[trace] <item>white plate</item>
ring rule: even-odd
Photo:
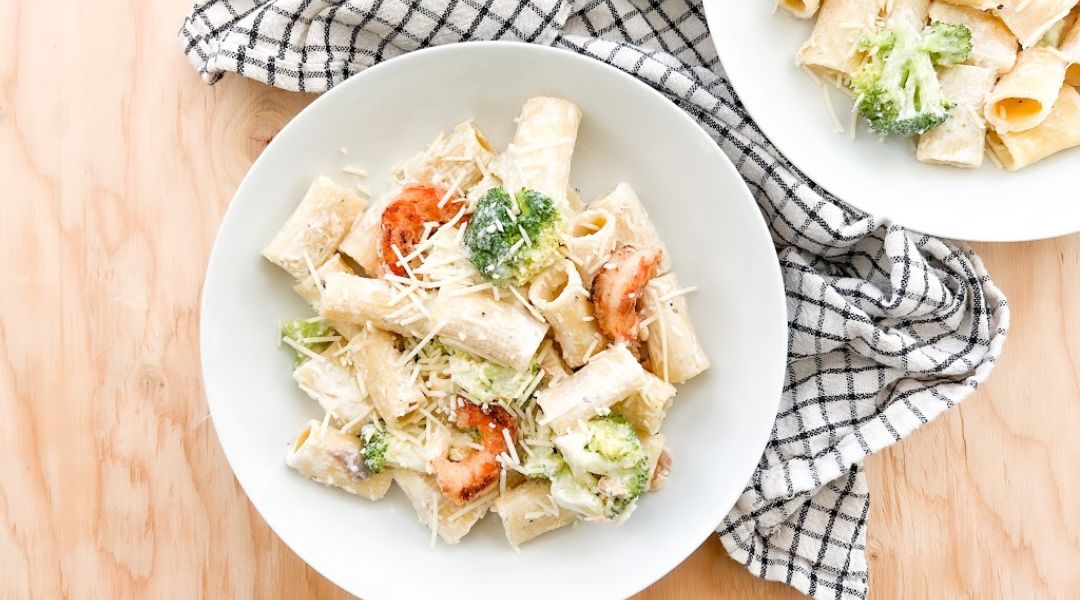
[[[1080,194],[1072,184],[1080,170],[1080,149],[1068,150],[1016,173],[998,169],[988,158],[980,169],[972,170],[918,163],[908,139],[889,139],[883,143],[862,124],[856,141],[837,133],[819,87],[793,62],[796,51],[810,35],[813,22],[795,19],[781,12],[773,13],[774,1],[705,0],[706,17],[719,57],[744,106],[776,147],[812,180],[853,206],[921,232],[952,238],[985,241],[1013,241],[1038,239],[1080,231]],[[835,108],[845,128],[849,127],[851,100],[839,90],[831,89]]]
[[[622,598],[644,588],[681,562],[714,530],[747,483],[770,432],[781,392],[786,343],[784,294],[773,246],[752,198],[731,164],[695,123],[656,92],[619,71],[567,52],[529,45],[486,43],[457,45],[407,54],[357,75],[315,101],[276,136],[243,181],[224,219],[208,266],[202,307],[201,348],[207,399],[220,442],[241,485],[269,525],[304,560],[339,586],[368,600],[387,598]],[[560,95],[579,104],[585,113],[572,178],[587,199],[623,180],[631,182],[645,201],[669,247],[682,283],[701,287],[688,301],[714,368],[682,390],[665,428],[676,463],[669,487],[645,499],[623,527],[584,525],[540,537],[517,554],[506,543],[498,518],[491,514],[459,545],[428,549],[429,536],[399,489],[375,504],[311,483],[282,464],[287,446],[308,418],[322,418],[316,406],[292,383],[288,353],[274,344],[278,323],[312,312],[291,290],[288,275],[260,257],[260,252],[318,173],[349,182],[340,169],[346,163],[369,169],[372,191],[382,193],[391,164],[423,148],[438,132],[472,116],[499,148],[510,141],[514,118],[524,100],[538,94]]]

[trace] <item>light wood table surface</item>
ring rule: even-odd
[[[0,598],[130,597],[341,598],[347,595],[306,566],[269,530],[241,492],[224,458],[207,416],[198,363],[197,330],[201,282],[214,235],[231,195],[254,159],[282,126],[313,98],[230,77],[213,88],[201,84],[179,50],[175,34],[190,0],[55,3],[5,0],[0,2],[0,270],[6,281],[0,305]],[[1080,235],[1034,243],[976,246],[1012,304],[1013,326],[1005,355],[989,383],[956,409],[901,444],[867,461],[874,501],[869,526],[872,598],[1080,598]],[[654,600],[710,598],[774,599],[798,597],[783,585],[758,581],[728,558],[715,538],[639,598]]]

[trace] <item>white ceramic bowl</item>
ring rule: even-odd
[[[522,44],[486,43],[457,45],[407,54],[357,75],[315,101],[284,128],[254,164],[229,207],[209,262],[202,307],[201,348],[207,398],[219,440],[241,485],[268,524],[303,559],[339,586],[368,600],[387,598],[622,598],[646,587],[681,562],[714,530],[749,480],[770,432],[781,392],[786,343],[785,304],[778,264],[766,228],[746,187],[716,146],[690,118],[649,87],[612,68],[567,52]],[[665,427],[676,465],[667,489],[644,498],[633,516],[621,527],[590,525],[563,529],[528,543],[520,555],[507,546],[497,516],[489,515],[459,546],[428,547],[429,536],[399,489],[375,504],[311,483],[282,463],[287,447],[302,425],[321,412],[291,381],[289,354],[274,343],[279,322],[312,312],[290,289],[290,276],[262,259],[259,253],[296,204],[313,177],[322,173],[347,181],[340,169],[346,163],[365,167],[372,175],[369,186],[378,194],[393,163],[423,148],[438,132],[472,116],[499,148],[510,141],[514,118],[525,98],[543,93],[576,101],[585,112],[572,177],[587,199],[624,180],[632,183],[644,200],[670,250],[682,283],[701,287],[688,301],[714,367],[681,391]]]
[[[918,163],[908,139],[896,138],[882,142],[861,123],[856,141],[836,132],[819,87],[794,62],[794,54],[809,36],[814,22],[796,19],[780,11],[773,15],[775,2],[753,1],[705,0],[706,16],[720,59],[744,106],[776,147],[812,180],[853,206],[922,232],[957,239],[988,241],[1013,241],[1038,239],[1080,231],[1080,193],[1073,184],[1080,169],[1080,149],[1068,150],[1016,173],[996,168],[988,157],[981,168],[972,170]],[[852,102],[838,90],[830,89],[837,114],[847,128]]]

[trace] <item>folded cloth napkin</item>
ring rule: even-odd
[[[807,179],[769,143],[740,104],[719,63],[698,1],[561,0],[199,0],[180,31],[181,46],[203,78],[211,84],[230,71],[289,90],[324,91],[376,62],[427,46],[471,40],[509,39],[563,47],[611,64],[646,81],[692,115],[728,155],[752,190],[772,234],[785,280],[789,329],[787,378],[773,434],[752,480],[718,532],[727,551],[758,577],[786,582],[816,598],[865,598],[867,591],[866,534],[869,494],[861,463],[866,457],[902,439],[970,394],[988,376],[1004,344],[1010,316],[1004,296],[990,280],[980,259],[962,244],[933,238],[852,210]]]

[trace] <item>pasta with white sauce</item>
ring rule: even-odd
[[[912,137],[917,160],[925,163],[966,168],[980,167],[987,153],[997,166],[1013,172],[1080,145],[1071,120],[1074,113],[1074,93],[1080,84],[1080,0],[777,0],[778,11],[799,19],[815,19],[811,35],[797,52],[794,61],[818,84],[837,131],[846,131],[828,88],[838,86],[854,99],[849,133],[854,139],[861,121],[874,135]]]
[[[583,206],[570,183],[571,160],[582,112],[567,100],[545,97],[526,101],[513,143],[499,155],[471,120],[456,126],[390,173],[391,192],[370,202],[325,178],[319,178],[263,254],[291,274],[295,290],[315,311],[281,326],[281,343],[293,353],[293,375],[300,388],[325,414],[303,426],[287,454],[285,463],[307,479],[375,501],[393,484],[401,488],[434,542],[458,543],[487,512],[497,512],[512,547],[580,521],[621,523],[632,514],[644,492],[660,490],[673,465],[661,431],[679,384],[703,372],[709,364],[691,322],[686,296],[693,288],[678,286],[666,249],[640,200],[627,182]]]

